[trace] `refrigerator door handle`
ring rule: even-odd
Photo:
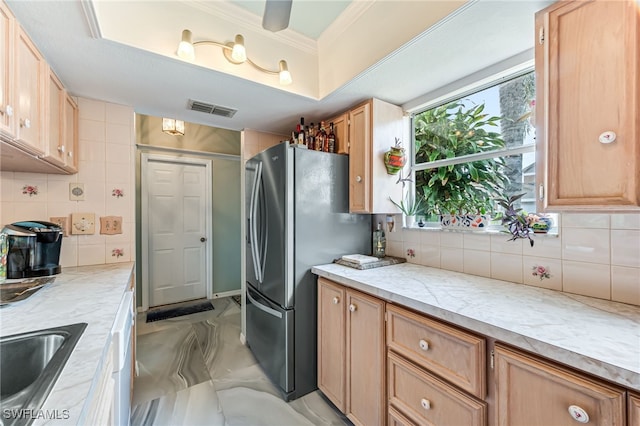
[[[251,295],[251,290],[247,289],[247,296],[250,301],[255,307],[264,312],[268,314],[281,319],[283,317],[282,313],[276,310],[258,302]]]
[[[267,211],[266,204],[264,187],[262,181],[260,181],[259,188],[259,198],[262,202],[260,204],[260,214],[259,218],[260,234],[260,240],[257,248],[258,256],[258,268],[260,275],[259,281],[262,283],[264,280],[265,267],[267,251],[268,234],[269,230],[267,226],[266,226],[268,222],[266,218],[268,213]]]
[[[258,197],[258,187],[261,180],[262,164],[260,161],[256,166],[256,171],[252,188],[249,219],[250,223],[250,232],[249,236],[252,254],[252,259],[255,275],[258,282],[262,282],[261,272],[259,269],[259,256],[257,244],[257,238],[256,213]]]

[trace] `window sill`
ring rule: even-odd
[[[498,225],[490,225],[489,227],[480,229],[451,229],[443,228],[437,223],[428,223],[421,227],[417,225],[417,224],[411,227],[403,226],[402,230],[416,230],[428,232],[447,232],[452,233],[497,235],[507,235],[508,233],[504,231],[502,227]],[[559,235],[559,229],[555,227],[546,233],[533,233],[532,238],[557,238]]]

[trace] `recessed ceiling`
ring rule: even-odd
[[[200,124],[235,130],[246,128],[288,134],[301,115],[309,122],[320,120],[341,111],[366,98],[375,97],[400,105],[412,105],[425,94],[510,57],[529,51],[533,46],[533,15],[550,1],[470,1],[441,17],[421,12],[417,21],[431,22],[414,35],[402,34],[404,23],[388,8],[421,7],[452,8],[453,2],[432,0],[415,2],[355,1],[330,2],[307,0],[293,0],[290,28],[275,34],[259,29],[264,1],[105,2],[71,2],[63,0],[36,2],[8,0],[8,5],[64,84],[73,95],[133,106],[136,112],[149,115],[173,117]],[[294,84],[289,88],[278,87],[277,82],[252,81],[251,70],[229,65],[224,69],[212,69],[206,62],[224,63],[219,51],[200,52],[197,63],[184,62],[174,55],[182,28],[197,28],[201,21],[204,25],[194,37],[231,39],[236,32],[245,34],[248,52],[271,66],[282,58],[290,58]],[[95,36],[82,4],[99,8],[110,6],[126,32],[138,34],[135,43]],[[339,39],[339,31],[348,32],[356,48],[343,52],[347,58],[336,63],[319,63],[310,58],[304,65],[295,62],[305,55],[331,54],[331,38]],[[189,110],[190,98],[239,110],[231,119]],[[142,23],[127,27],[132,9],[143,11],[146,6],[148,13],[137,12]],[[206,21],[224,22],[228,29],[216,35],[213,24],[206,28]],[[319,76],[302,88],[298,87],[311,72]],[[211,4],[221,11],[226,7],[232,12],[211,14]],[[168,10],[172,11],[166,21],[154,20]],[[401,35],[408,39],[401,44],[391,45]],[[293,72],[309,67],[310,72]],[[113,30],[105,23],[105,33]],[[335,25],[346,20],[349,25]]]

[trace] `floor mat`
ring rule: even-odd
[[[156,311],[148,312],[147,315],[146,322],[152,322],[172,318],[206,311],[213,310],[214,308],[210,301],[207,301],[185,306],[176,307],[172,308],[160,309]]]

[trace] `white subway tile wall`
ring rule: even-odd
[[[611,300],[640,306],[640,213],[606,214],[567,213],[560,215],[559,235],[535,235],[533,248],[527,240],[508,241],[510,235],[485,232],[466,233],[433,229],[406,228],[396,227],[394,232],[387,233],[388,254],[407,258],[408,262],[439,268],[565,292]],[[406,253],[411,249],[416,257],[409,258]],[[376,216],[375,221],[384,221],[384,216]],[[396,215],[396,223],[402,223],[401,218]]]
[[[135,205],[135,141],[133,108],[84,98],[78,98],[79,116],[78,130],[79,144],[79,173],[72,175],[64,175],[0,172],[0,225],[22,220],[47,220],[51,217],[69,217],[73,213],[94,213],[96,218],[96,229],[94,235],[70,235],[63,239],[60,263],[65,267],[135,261],[134,211]],[[122,216],[124,233],[116,235],[101,235],[99,221],[100,216]],[[84,201],[69,201],[69,183],[84,183]],[[25,193],[24,186],[37,186],[37,194]],[[114,189],[120,189],[124,196],[118,197],[114,195]]]

